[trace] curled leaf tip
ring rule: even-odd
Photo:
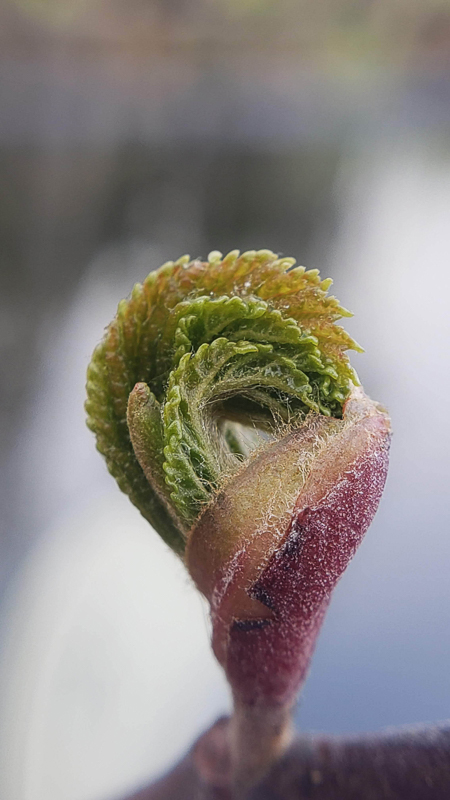
[[[185,255],[153,272],[119,304],[117,314],[94,353],[88,371],[86,408],[89,426],[113,476],[150,523],[176,552],[183,555],[191,528],[227,482],[242,471],[253,450],[264,447],[302,425],[307,417],[342,419],[344,404],[357,380],[345,351],[360,348],[336,322],[349,313],[327,294],[330,280],[320,280],[318,271],[295,267],[295,259],[281,258],[269,250],[243,252],[235,250],[225,255],[213,250],[205,262]]]

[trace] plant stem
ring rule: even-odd
[[[235,698],[234,712],[230,722],[229,735],[230,747],[232,780],[237,798],[245,796],[250,788],[261,780],[271,767],[284,753],[291,743],[293,736],[293,729],[291,717],[291,707],[286,705],[246,704]]]

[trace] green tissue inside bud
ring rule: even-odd
[[[329,281],[320,281],[317,270],[292,269],[292,260],[278,259],[270,250],[240,254],[236,250],[223,259],[215,252],[206,263],[185,258],[166,264],[133,289],[131,297],[119,304],[118,312],[93,356],[88,372],[88,424],[96,434],[98,449],[104,454],[110,471],[141,512],[176,551],[182,553],[189,529],[217,491],[255,447],[286,430],[286,425],[299,426],[308,412],[341,418],[343,405],[356,378],[344,350],[359,348],[335,321],[348,314],[334,298],[327,296]]]

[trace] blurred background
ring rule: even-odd
[[[357,314],[347,327],[368,352],[352,359],[368,392],[391,409],[395,434],[390,475],[381,507],[360,551],[337,589],[295,719],[300,729],[344,733],[449,717],[450,688],[449,512],[450,436],[448,423],[450,316],[450,2],[444,0],[84,0],[3,0],[0,6],[0,359],[1,585],[0,796],[12,800],[115,800],[169,768],[201,730],[230,707],[225,682],[209,651],[207,612],[178,562],[114,485],[84,423],[84,381],[89,356],[120,301],[135,283],[168,258],[206,256],[210,250],[270,248],[334,278],[336,295]]]

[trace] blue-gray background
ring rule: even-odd
[[[207,612],[178,563],[114,486],[83,422],[85,366],[120,298],[164,260],[186,253],[203,257],[211,250],[270,248],[334,278],[336,295],[356,313],[347,326],[368,352],[353,359],[367,391],[390,408],[395,432],[389,481],[377,517],[335,594],[296,717],[299,727],[341,733],[449,717],[450,677],[449,528],[450,160],[450,3],[435,0],[301,0],[5,0],[0,8],[0,249],[2,289],[0,299],[1,640],[0,795],[11,800],[107,800],[118,797],[171,765],[198,732],[230,705],[225,683],[209,651]]]

